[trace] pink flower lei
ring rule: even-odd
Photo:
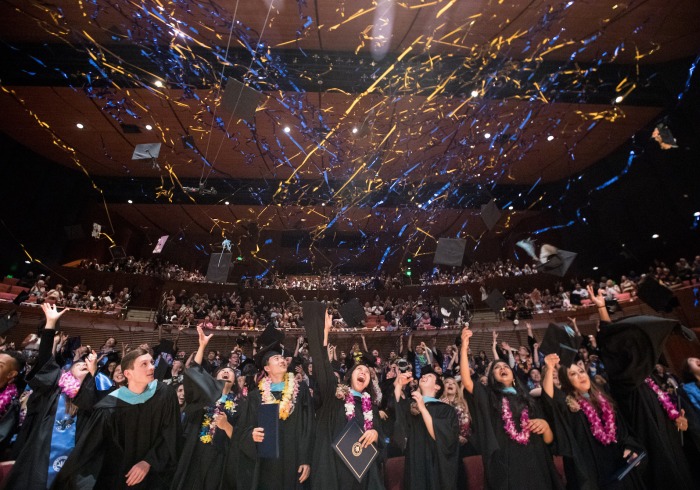
[[[585,415],[589,423],[593,435],[602,445],[606,446],[616,442],[616,424],[614,411],[611,405],[606,398],[601,396],[599,400],[603,421],[601,419],[596,410],[590,402],[584,398],[580,398],[578,401],[581,409]]]
[[[520,421],[521,433],[516,430],[512,412],[510,407],[510,403],[505,395],[502,399],[502,419],[504,423],[504,430],[512,440],[520,444],[525,445],[529,444],[530,435],[530,431],[527,426],[529,422],[529,413],[527,407],[523,408],[520,417]]]
[[[645,383],[653,390],[657,397],[659,402],[665,410],[670,420],[674,421],[680,417],[680,413],[673,404],[670,399],[669,395],[662,390],[655,382],[651,377],[645,378]]]
[[[355,404],[354,397],[349,387],[345,385],[339,385],[336,392],[336,396],[340,398],[340,394],[344,395],[344,403],[346,419],[349,421],[355,417]],[[364,429],[365,431],[373,429],[373,417],[371,396],[367,392],[363,392],[361,396],[361,400],[364,423]]]
[[[58,382],[58,385],[61,389],[62,393],[66,395],[69,399],[73,399],[78,393],[80,389],[81,382],[72,375],[69,371],[65,371],[61,376]]]
[[[17,397],[18,391],[16,385],[13,383],[8,383],[4,390],[0,394],[0,417],[4,416],[7,412],[13,400]]]

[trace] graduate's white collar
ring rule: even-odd
[[[137,394],[129,390],[128,387],[122,387],[117,390],[113,391],[110,395],[131,405],[135,405],[144,403],[152,398],[155,393],[157,386],[157,380],[154,380],[149,383],[143,393]]]

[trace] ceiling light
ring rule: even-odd
[[[130,204],[133,204],[133,202],[130,198],[127,202]]]
[[[471,93],[471,97],[478,97],[479,95],[479,91],[477,90],[472,90]]]
[[[695,218],[696,217],[700,217],[700,211],[698,211],[694,213]]]
[[[291,130],[289,126],[285,126],[283,130],[285,133],[289,133]]]
[[[595,271],[599,269],[598,266],[594,266],[593,269]]]
[[[149,130],[149,131],[153,129],[153,127],[149,124],[148,123],[145,127],[145,129]]]
[[[354,134],[358,133],[358,131],[359,131],[357,127],[353,127],[352,132]]]
[[[508,207],[508,210],[511,210],[511,212],[514,208],[512,205]]]
[[[229,201],[225,201],[225,203],[224,204],[228,206],[229,205]]]
[[[84,127],[85,126],[81,123],[77,123],[76,126],[79,129],[83,129]]]
[[[161,88],[159,87],[163,87],[163,83],[159,80],[156,80],[154,83],[155,86]]]
[[[658,234],[653,234],[652,237],[652,239],[656,239],[660,237],[659,236]]]
[[[306,220],[306,218],[301,218],[300,220],[301,222],[305,222]]]
[[[620,103],[624,100],[624,97],[622,96],[617,96],[615,99],[615,103],[619,104]]]
[[[326,204],[327,203],[323,202],[322,201],[321,206],[326,206]]]
[[[553,141],[554,137],[553,135],[549,135],[547,138],[547,141],[551,141],[549,142]]]
[[[484,134],[484,136],[486,139],[490,139],[491,138],[491,134],[488,132]]]
[[[25,264],[31,264],[31,261],[29,260],[25,260]]]

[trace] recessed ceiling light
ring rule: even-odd
[[[598,266],[594,266],[593,269],[594,271],[599,269]]]
[[[622,96],[617,96],[615,99],[615,103],[621,103],[624,99],[624,97]]]
[[[229,201],[225,201],[224,205],[225,203],[225,205],[229,205]]]
[[[508,210],[511,210],[511,212],[514,208],[512,205],[508,207]]]
[[[285,133],[289,133],[291,130],[289,126],[285,126],[283,130]]]
[[[477,90],[472,90],[471,93],[471,97],[475,97],[479,96],[479,91]]]
[[[145,127],[145,129],[149,130],[149,131],[153,129],[153,127],[149,124],[148,123]]]
[[[353,127],[352,132],[354,134],[358,133],[358,131],[359,131],[357,127]]]
[[[484,134],[484,136],[486,139],[490,139],[491,138],[491,134],[488,132]]]
[[[155,86],[161,88],[159,87],[163,87],[163,83],[159,80],[156,80],[154,83]]]
[[[553,135],[549,135],[547,138],[547,141],[551,141],[549,142],[553,141],[554,137]]]
[[[84,127],[85,126],[81,123],[77,123],[76,126],[79,129],[83,129]]]
[[[660,237],[659,236],[658,234],[653,234],[652,237],[652,239],[656,239]]]
[[[696,217],[700,217],[700,211],[698,211],[694,213],[695,218]]]
[[[306,218],[301,218],[300,220],[301,222],[305,222],[306,220]]]
[[[25,264],[31,264],[31,261],[29,260],[25,260]]]
[[[321,206],[326,206],[326,204],[327,203],[323,202],[322,201]]]
[[[130,204],[133,204],[133,202],[130,198],[127,202]]]

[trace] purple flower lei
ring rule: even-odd
[[[72,375],[69,371],[65,371],[61,376],[58,382],[58,385],[61,389],[62,393],[66,395],[69,399],[73,399],[78,393],[80,389],[81,382]]]
[[[651,377],[645,378],[645,382],[655,393],[657,397],[659,402],[665,410],[670,420],[674,421],[680,417],[680,413],[672,403],[668,394],[661,390],[661,389],[655,382]]]
[[[0,417],[4,416],[7,412],[13,400],[17,397],[18,391],[16,385],[13,383],[9,383],[5,388],[0,395]]]
[[[372,401],[370,396],[368,393],[364,392],[361,397],[362,408],[364,421],[364,429],[365,431],[373,429],[373,422]],[[345,405],[346,419],[350,420],[355,417],[354,408],[354,397],[349,389],[345,396]]]
[[[616,442],[616,424],[614,412],[611,405],[606,398],[601,396],[599,401],[602,414],[603,422],[592,404],[584,398],[580,398],[579,402],[581,409],[584,413],[590,425],[593,436],[602,444],[606,446]]]
[[[520,423],[521,431],[519,432],[515,429],[515,424],[513,420],[513,416],[508,399],[504,396],[502,399],[502,419],[504,423],[504,430],[512,440],[520,444],[525,445],[529,444],[530,435],[530,431],[527,426],[529,421],[529,415],[527,407],[522,410],[520,418]]]

